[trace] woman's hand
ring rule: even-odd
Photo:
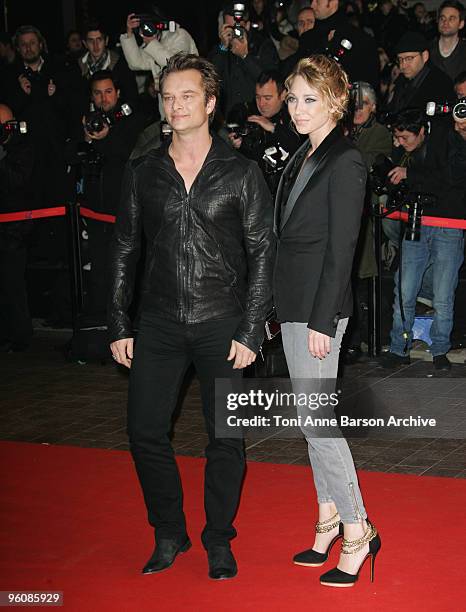
[[[328,335],[318,332],[314,330],[310,329],[308,336],[308,349],[312,356],[320,359],[324,359],[330,352],[330,338]]]

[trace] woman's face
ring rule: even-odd
[[[298,132],[304,135],[311,135],[316,134],[320,131],[330,131],[336,124],[330,113],[330,109],[326,101],[322,95],[318,90],[313,88],[300,76],[296,76],[292,82],[286,99],[290,116]]]
[[[364,124],[375,111],[375,104],[371,102],[368,98],[364,97],[362,103],[362,107],[357,109],[354,114],[354,120],[353,118],[354,125],[360,125]]]

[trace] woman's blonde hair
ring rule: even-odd
[[[299,61],[292,72],[287,78],[285,82],[285,87],[289,91],[293,81],[298,76],[302,77],[310,87],[316,90],[321,94],[329,109],[330,114],[336,123],[340,121],[346,112],[348,104],[350,87],[348,78],[346,73],[336,61],[320,54],[304,58]]]

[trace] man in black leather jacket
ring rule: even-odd
[[[128,413],[130,447],[144,494],[150,523],[155,529],[156,547],[142,573],[154,573],[170,567],[178,554],[190,548],[182,505],[182,489],[168,434],[181,383],[188,366],[193,362],[200,380],[204,415],[209,441],[206,451],[205,494],[206,524],[201,539],[208,553],[209,575],[212,579],[231,578],[238,572],[229,542],[236,534],[233,523],[239,499],[244,469],[244,452],[242,440],[215,438],[215,378],[240,378],[242,369],[254,361],[262,341],[264,320],[271,303],[271,278],[273,251],[272,210],[268,189],[257,165],[236,153],[229,145],[209,133],[209,120],[214,111],[219,89],[219,78],[212,63],[193,55],[178,54],[170,58],[160,80],[165,115],[173,130],[173,137],[159,148],[128,164],[124,179],[121,204],[117,217],[112,262],[112,287],[109,305],[109,326],[112,352],[117,362],[131,368]],[[147,253],[140,323],[133,354],[133,331],[128,311],[132,301],[136,267],[139,256],[142,229],[146,237]]]

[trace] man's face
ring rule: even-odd
[[[406,152],[412,152],[419,148],[422,144],[424,140],[425,134],[424,126],[422,127],[418,135],[410,131],[406,130],[401,131],[396,129],[394,131],[394,135],[396,139]]]
[[[414,12],[414,13],[418,21],[419,21],[425,16],[427,12],[425,7],[423,4],[419,4],[415,7]]]
[[[209,115],[215,109],[215,96],[206,103],[205,92],[200,72],[192,69],[170,73],[163,82],[162,100],[167,121],[175,132],[182,134],[193,132],[204,126],[208,126]]]
[[[297,27],[298,35],[301,36],[305,32],[314,28],[315,22],[315,17],[314,12],[312,8],[306,8],[301,11],[298,16]]]
[[[458,10],[450,7],[445,7],[440,13],[438,21],[438,30],[441,35],[447,37],[456,36],[460,29],[464,28],[464,20],[460,20],[460,14]]]
[[[380,7],[380,9],[383,15],[386,16],[388,15],[390,11],[393,7],[392,3],[389,1],[387,2],[383,2]]]
[[[23,61],[27,64],[33,64],[37,62],[40,58],[42,50],[42,45],[38,37],[35,33],[27,33],[20,36],[18,42],[18,47],[19,53]]]
[[[280,95],[278,92],[276,81],[271,80],[261,86],[256,84],[256,96],[255,96],[257,107],[261,115],[266,118],[271,118],[279,112],[282,106],[286,94],[285,89]]]
[[[365,96],[362,101],[362,107],[355,110],[354,117],[353,121],[355,125],[362,125],[367,122],[371,115],[375,113],[376,105],[367,98]]]
[[[412,79],[416,77],[422,69],[428,60],[429,54],[427,50],[422,52],[405,52],[397,54],[397,59],[400,71],[407,79]]]
[[[74,33],[69,36],[68,41],[68,49],[72,52],[78,52],[82,50],[82,41],[80,36],[78,33]]]
[[[312,0],[311,7],[313,9],[316,20],[322,20],[327,18],[332,15],[337,11],[338,7],[338,0]]]
[[[466,81],[464,81],[464,82],[456,84],[455,87],[455,91],[458,99],[460,99],[466,97]]]
[[[106,50],[108,42],[108,37],[105,37],[103,33],[98,30],[94,31],[89,31],[86,36],[84,43],[93,58],[97,60],[103,55]]]
[[[92,101],[96,107],[106,112],[109,112],[113,110],[117,104],[119,96],[119,90],[116,90],[113,81],[110,79],[106,79],[94,82],[92,88]]]

